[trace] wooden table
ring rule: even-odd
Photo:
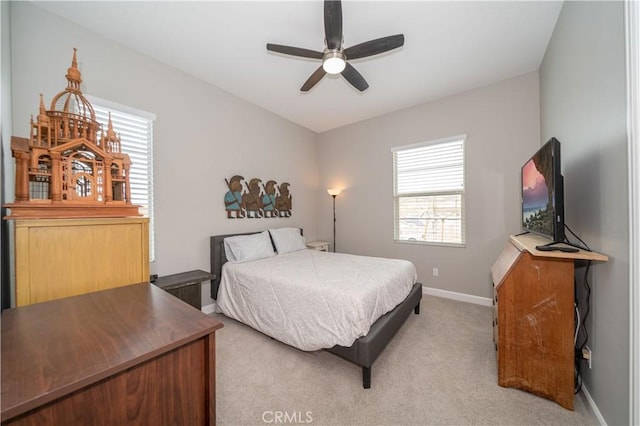
[[[1,420],[3,424],[61,425],[80,424],[215,424],[215,331],[223,327],[222,323],[197,311],[160,289],[147,283],[143,283],[6,310],[1,315]]]

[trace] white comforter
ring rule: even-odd
[[[378,318],[391,310],[406,298],[417,279],[415,267],[410,261],[324,252],[308,249],[245,263],[224,263],[217,300],[218,310],[229,317],[236,319],[280,341],[306,351],[311,351],[339,345],[349,347],[358,338],[367,334],[371,326]]]

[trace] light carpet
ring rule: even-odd
[[[372,366],[372,389],[363,389],[361,368],[326,351],[304,352],[276,341],[238,322],[219,314],[211,314],[224,323],[225,327],[216,333],[217,383],[217,425],[311,424],[316,425],[598,425],[598,421],[580,394],[574,398],[575,411],[566,410],[554,402],[520,390],[497,386],[496,356],[492,336],[493,308],[425,295],[422,300],[420,315],[411,314],[401,329]]]

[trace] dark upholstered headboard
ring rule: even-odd
[[[215,274],[215,279],[211,281],[211,295],[212,299],[216,300],[220,282],[222,269],[223,264],[227,262],[227,260],[224,248],[224,239],[228,237],[243,235],[249,235],[258,233],[264,231],[258,231],[254,232],[240,233],[232,234],[218,235],[210,237],[210,252],[211,270],[212,274]],[[303,229],[299,229],[302,236],[303,234]]]

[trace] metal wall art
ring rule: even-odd
[[[224,197],[225,207],[229,219],[238,218],[265,218],[290,217],[292,208],[292,197],[289,191],[290,184],[286,182],[279,185],[273,180],[269,180],[264,183],[260,178],[253,178],[247,181],[243,176],[235,175],[229,179],[224,179],[228,189]]]

